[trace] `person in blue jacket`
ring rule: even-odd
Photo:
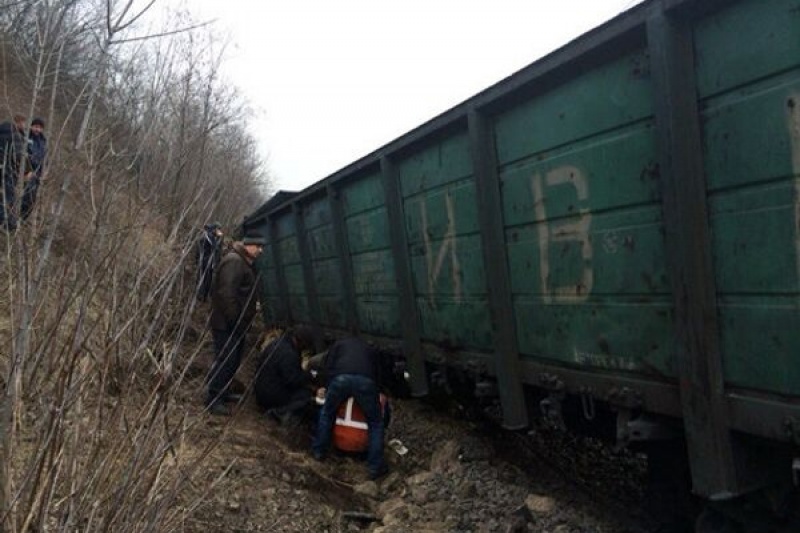
[[[25,127],[26,117],[19,115],[14,115],[12,121],[0,123],[0,225],[8,231],[12,232],[17,229],[17,217],[15,211],[18,207],[16,203],[16,193],[17,183],[28,176],[30,169],[25,142]]]
[[[47,140],[44,134],[45,122],[39,117],[33,119],[29,130],[28,143],[28,157],[31,171],[26,178],[22,195],[20,214],[20,218],[24,221],[30,216],[36,201],[39,187],[43,178],[47,155]]]

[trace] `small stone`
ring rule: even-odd
[[[525,503],[526,507],[535,515],[547,515],[552,513],[555,508],[555,501],[550,497],[533,494],[531,494],[526,498]]]
[[[396,526],[402,528],[405,524],[418,522],[422,514],[422,510],[419,506],[410,504],[397,507],[383,517],[382,521],[385,526]]]
[[[228,503],[228,510],[232,512],[239,512],[241,508],[241,504],[240,503],[235,501],[232,501]]]
[[[355,485],[353,488],[353,493],[359,494],[375,499],[377,499],[379,495],[379,489],[377,484],[373,481],[368,481]]]
[[[405,506],[400,506],[385,514],[382,518],[382,522],[384,526],[388,526],[399,525],[403,524],[407,519],[408,515],[407,510]]]
[[[434,479],[435,473],[425,471],[414,475],[410,477],[406,480],[406,484],[411,487],[411,486],[420,485],[428,483]]]
[[[400,498],[393,498],[382,502],[378,505],[377,512],[377,516],[381,518],[388,514],[392,513],[401,508],[405,506],[405,502]]]
[[[430,464],[431,471],[438,472],[450,472],[461,467],[459,458],[460,452],[460,445],[454,440],[449,440],[442,445],[439,449],[435,451],[431,457]]]
[[[402,479],[399,473],[395,472],[392,472],[380,481],[380,485],[384,492],[390,492],[398,486]]]

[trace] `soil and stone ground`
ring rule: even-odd
[[[191,417],[198,417],[202,428],[184,445],[185,453],[208,453],[201,480],[194,480],[192,497],[207,493],[205,500],[183,527],[186,532],[320,532],[367,531],[387,533],[412,532],[479,532],[640,533],[654,531],[636,506],[636,494],[621,498],[608,497],[618,492],[635,491],[635,483],[614,471],[622,463],[614,458],[599,461],[591,484],[570,481],[569,464],[560,464],[559,455],[568,455],[566,462],[591,462],[601,453],[595,445],[583,445],[566,436],[555,444],[540,431],[523,437],[452,416],[440,407],[417,400],[393,399],[393,417],[386,439],[400,439],[409,452],[401,456],[387,446],[386,453],[391,473],[377,482],[369,481],[364,463],[360,458],[334,454],[319,463],[309,455],[310,433],[309,427],[282,427],[262,414],[251,396],[235,407],[233,417],[212,416],[202,412],[202,371],[186,383],[185,401]],[[244,383],[253,370],[245,363],[238,376]],[[197,367],[210,364],[210,347]],[[521,448],[515,445],[516,439],[525,443]]]

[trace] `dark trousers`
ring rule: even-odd
[[[23,221],[27,219],[31,213],[35,204],[40,183],[39,177],[34,177],[24,183],[25,184],[22,196],[20,213],[20,217]]]
[[[213,269],[210,262],[206,265],[201,265],[198,271],[197,290],[196,294],[199,301],[206,301],[211,291],[213,273]]]
[[[0,200],[0,226],[10,230],[15,230],[17,225],[16,217],[13,210],[16,198],[16,181],[12,175],[4,174],[2,177],[2,188]]]
[[[285,390],[279,399],[271,395],[269,398],[263,398],[257,394],[257,401],[261,407],[271,411],[276,415],[281,416],[294,416],[300,418],[304,418],[311,405],[312,395],[310,390],[304,386],[293,390]]]
[[[329,382],[324,403],[320,411],[318,427],[312,447],[313,453],[317,456],[324,456],[330,448],[332,431],[335,423],[337,409],[341,403],[352,397],[364,413],[368,427],[368,438],[367,465],[371,474],[375,475],[385,468],[383,450],[384,428],[377,385],[373,380],[365,376],[352,374],[337,375]]]
[[[236,333],[234,329],[220,330],[213,329],[212,333],[215,352],[215,359],[210,370],[207,382],[207,393],[206,406],[223,401],[228,388],[241,362],[244,348],[244,334]]]

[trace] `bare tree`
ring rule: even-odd
[[[172,26],[153,31],[144,22],[155,1],[53,0],[4,3],[0,7],[0,48],[2,79],[15,81],[3,87],[3,112],[47,110],[51,153],[37,215],[15,234],[2,237],[0,307],[0,342],[11,348],[3,354],[3,390],[0,411],[0,531],[60,530],[169,531],[199,502],[182,490],[202,466],[203,457],[182,454],[182,443],[196,428],[197,420],[188,415],[181,399],[204,342],[203,333],[193,323],[193,287],[185,276],[195,236],[193,229],[212,218],[235,221],[261,202],[266,171],[244,123],[246,104],[219,76],[225,46],[183,12],[176,15]]]

